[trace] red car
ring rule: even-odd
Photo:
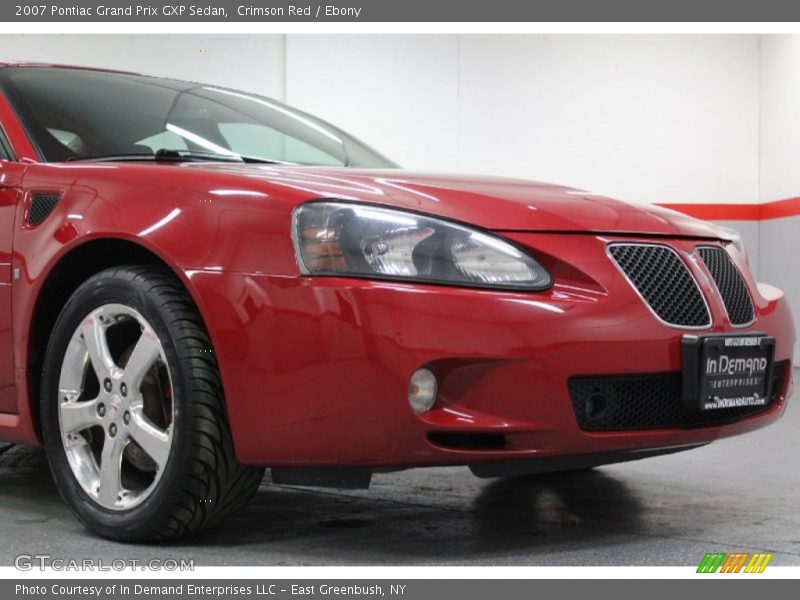
[[[583,468],[684,450],[771,424],[783,414],[790,392],[794,324],[782,291],[755,281],[736,233],[664,209],[632,205],[574,189],[517,180],[409,173],[341,130],[271,99],[219,87],[116,72],[43,65],[4,64],[0,77],[0,440],[44,445],[59,491],[80,520],[101,536],[122,540],[162,540],[192,534],[220,520],[249,500],[269,466],[275,483],[365,488],[373,472],[434,465],[468,465],[478,476],[505,476]]]

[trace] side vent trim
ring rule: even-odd
[[[56,206],[60,199],[61,195],[52,193],[37,193],[32,195],[29,208],[27,215],[27,225],[32,226],[37,226],[44,222]]]

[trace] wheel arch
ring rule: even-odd
[[[167,270],[176,277],[192,299],[202,318],[203,314],[184,272],[172,265],[156,251],[130,239],[115,237],[94,237],[71,248],[62,255],[47,273],[38,291],[28,326],[28,336],[26,352],[28,401],[35,431],[40,441],[42,436],[40,408],[42,378],[44,358],[52,330],[67,301],[79,286],[92,276],[108,268],[125,265],[148,265]]]

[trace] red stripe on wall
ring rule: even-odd
[[[800,215],[800,197],[796,197],[764,204],[760,206],[760,220],[783,218]]]
[[[760,209],[759,205],[751,204],[665,204],[658,205],[660,206],[681,212],[693,217],[705,220],[715,221],[740,220],[745,221],[756,220],[760,220]]]
[[[800,197],[796,197],[762,204],[680,204],[664,203],[659,206],[675,210],[696,218],[713,221],[759,221],[796,216],[800,216]]]

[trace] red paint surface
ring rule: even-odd
[[[0,439],[36,442],[28,368],[31,358],[30,329],[48,277],[67,254],[93,239],[123,239],[143,246],[162,259],[181,279],[203,315],[219,361],[237,454],[247,464],[408,466],[641,449],[704,442],[758,428],[774,421],[785,411],[788,382],[770,410],[732,424],[706,428],[587,433],[578,429],[566,388],[569,376],[679,371],[681,339],[685,331],[660,324],[604,253],[609,240],[661,240],[677,249],[702,286],[715,321],[709,332],[734,331],[705,269],[689,257],[698,243],[722,244],[726,234],[713,225],[655,207],[634,206],[563,187],[504,179],[345,169],[251,165],[83,163],[56,164],[25,164],[14,215],[12,264],[23,276],[12,284],[13,362],[0,376],[16,384],[16,406],[1,407]],[[304,277],[299,273],[290,236],[291,213],[301,202],[319,198],[337,198],[400,207],[495,229],[526,248],[553,272],[556,284],[546,292],[516,293],[340,278]],[[762,297],[742,258],[731,249],[756,303],[757,319],[751,328],[777,337],[776,360],[791,359],[795,329],[784,296]],[[427,441],[429,432],[503,432],[509,444],[505,450],[467,451],[446,450]],[[436,408],[421,418],[412,412],[406,398],[409,376],[424,365],[441,376],[441,397]],[[44,224],[32,229],[23,223],[28,200],[33,191],[59,192],[61,200]],[[32,145],[0,101],[0,118],[16,150],[27,157]]]

